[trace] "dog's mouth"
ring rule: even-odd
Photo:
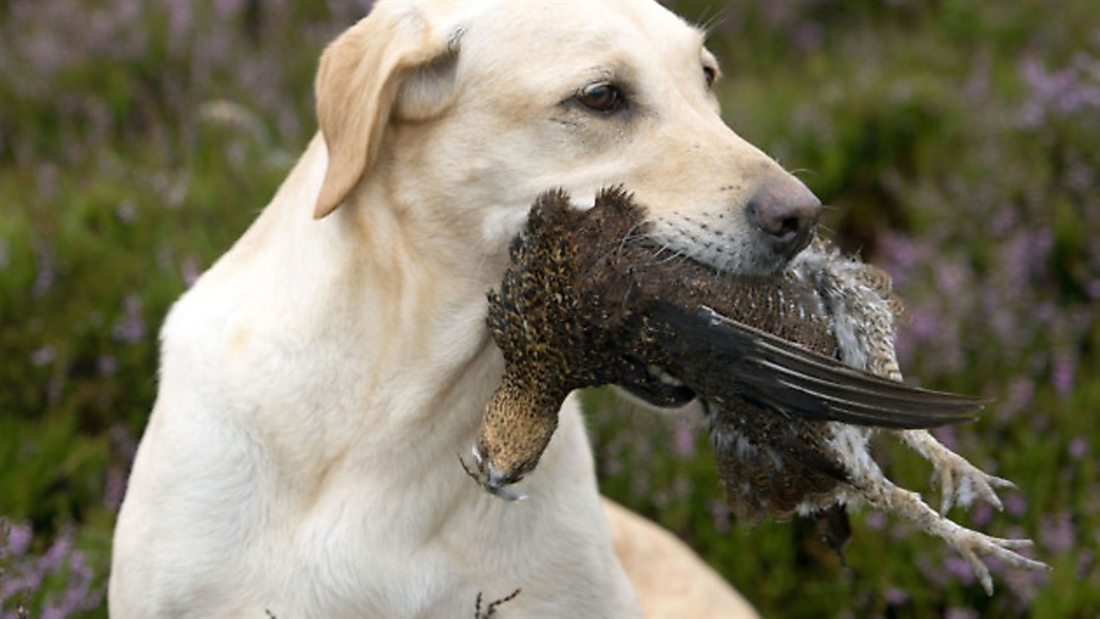
[[[778,266],[776,272],[784,270],[792,259],[808,247],[817,234],[817,225],[815,224],[802,231],[792,231],[782,237],[774,238],[769,241],[772,251],[776,254]]]
[[[717,234],[708,238],[706,228],[697,236],[690,236],[692,242],[684,242],[685,234],[667,235],[654,229],[654,222],[646,222],[641,233],[633,232],[638,242],[651,249],[654,261],[693,263],[714,273],[730,277],[748,276],[761,277],[777,276],[785,270],[794,258],[806,249],[817,235],[817,225],[780,236],[751,233],[747,238],[736,240],[727,235]]]

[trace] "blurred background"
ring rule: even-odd
[[[911,311],[897,342],[904,371],[922,385],[994,398],[978,423],[936,432],[949,447],[1020,487],[1003,493],[1004,512],[982,505],[950,514],[961,523],[997,535],[1035,539],[1034,555],[1055,567],[1050,574],[1014,572],[992,561],[997,591],[987,598],[962,559],[938,540],[874,511],[858,512],[843,566],[807,522],[767,523],[752,529],[732,521],[724,506],[700,414],[664,416],[631,409],[602,390],[586,395],[604,491],[681,535],[769,617],[1093,617],[1100,606],[1100,153],[1100,3],[1093,0],[741,0],[728,2],[669,2],[672,8],[706,27],[726,73],[719,90],[728,124],[798,174],[829,206],[826,235],[889,271]],[[370,2],[263,0],[0,0],[0,617],[102,616],[112,528],[133,453],[155,396],[158,330],[172,301],[241,234],[265,204],[315,130],[311,81],[322,45],[365,13]],[[928,465],[884,436],[875,448],[890,477],[938,504]]]

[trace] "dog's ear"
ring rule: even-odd
[[[433,78],[445,78],[440,72],[448,67],[452,70],[457,53],[460,30],[450,24],[434,23],[415,2],[401,3],[379,2],[371,13],[330,44],[322,55],[315,86],[318,122],[328,153],[327,169],[314,212],[314,219],[323,218],[338,207],[375,161],[381,146],[384,129],[392,112],[397,111],[403,116],[415,117],[436,106],[450,82],[447,78],[435,86]],[[398,105],[398,97],[409,100],[405,105]]]

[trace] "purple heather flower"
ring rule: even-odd
[[[1094,551],[1087,548],[1079,549],[1077,560],[1077,574],[1078,578],[1087,578],[1087,577],[1095,563],[1096,556]]]
[[[1034,308],[1033,317],[1041,323],[1052,323],[1058,316],[1058,310],[1052,302],[1041,302]]]
[[[868,512],[864,519],[864,523],[872,530],[879,531],[885,528],[887,524],[887,519],[885,515],[880,512]]]
[[[137,445],[133,437],[123,424],[116,424],[111,427],[109,432],[112,444],[112,448],[124,458],[127,463],[132,462],[135,454]]]
[[[792,42],[797,49],[804,53],[818,50],[821,46],[824,40],[824,34],[823,29],[819,24],[805,22],[795,27],[793,31]]]
[[[127,479],[125,470],[117,468],[108,469],[103,499],[103,504],[113,512],[117,512],[124,498],[127,485]]]
[[[681,422],[676,424],[674,439],[674,452],[676,456],[682,459],[688,459],[695,455],[695,447],[694,434],[692,428],[686,423]]]
[[[946,570],[953,578],[957,580],[965,586],[968,586],[976,580],[972,569],[967,561],[959,556],[952,555],[944,558],[943,565]]]
[[[1039,590],[1046,587],[1050,580],[1050,572],[1041,571],[1004,569],[998,575],[1007,582],[1008,587],[1019,600],[1026,607],[1036,595]]]
[[[972,527],[984,527],[992,520],[993,514],[993,507],[988,503],[982,501],[976,503],[970,513],[970,523]]]
[[[240,12],[244,4],[244,0],[214,0],[214,8],[220,19],[229,19],[231,18]]]
[[[1006,401],[1001,407],[1005,412],[1005,417],[1009,417],[1013,414],[1030,406],[1034,393],[1035,387],[1034,380],[1029,376],[1021,374],[1014,378],[1009,385]]]
[[[89,594],[89,588],[94,577],[94,572],[86,562],[83,552],[79,550],[75,550],[70,557],[68,577],[69,584],[64,595],[63,602],[61,607],[65,614],[73,611],[82,609],[87,607]]]
[[[61,569],[64,560],[73,549],[74,533],[71,528],[65,528],[54,540],[50,547],[43,556],[38,558],[38,568],[42,571],[46,571],[55,572]]]
[[[132,294],[127,296],[123,301],[124,316],[114,326],[112,333],[116,340],[130,344],[136,344],[143,341],[146,333],[146,327],[142,312],[142,303],[140,297]]]
[[[33,530],[32,525],[28,522],[24,522],[20,524],[10,524],[7,533],[7,542],[4,554],[9,554],[13,556],[21,556],[27,552],[33,539]]]
[[[56,349],[52,346],[43,346],[32,353],[31,358],[31,363],[36,367],[41,367],[52,363],[56,358]]]
[[[201,274],[201,272],[197,261],[192,257],[185,257],[180,266],[181,275],[187,288],[190,288],[197,280]]]
[[[1005,562],[996,557],[986,557],[984,560],[991,574],[994,576],[1003,578],[1003,577],[1012,571]],[[1009,536],[1014,538],[1015,536]]]
[[[1026,514],[1028,507],[1028,502],[1025,496],[1019,492],[1009,492],[1004,498],[1003,503],[1007,513],[1015,517],[1021,517]]]
[[[106,377],[111,377],[116,373],[118,366],[117,358],[108,354],[102,354],[97,359],[97,368],[101,376]]]
[[[1020,526],[1014,525],[1006,528],[1005,537],[1010,538],[1026,539],[1029,537],[1026,531]],[[1026,548],[1019,552],[1025,556],[1032,556],[1030,549]],[[991,557],[989,561],[993,561],[996,557]]]
[[[892,541],[898,542],[910,538],[913,534],[913,530],[909,523],[903,522],[899,522],[891,526],[888,533]]]
[[[895,341],[895,350],[899,361],[902,367],[907,367],[912,365],[913,360],[916,347],[916,342],[907,329],[902,328],[898,330]]]
[[[56,280],[56,270],[53,258],[52,249],[49,245],[44,244],[37,247],[35,251],[37,262],[36,278],[33,285],[32,290],[36,296],[40,296],[44,294],[52,288]]]
[[[730,529],[731,525],[731,521],[729,509],[725,502],[718,500],[711,500],[709,503],[709,509],[715,530],[719,533],[727,533]]]
[[[1010,207],[1002,207],[997,210],[990,223],[989,231],[994,238],[998,238],[1006,236],[1017,223],[1017,217],[1015,209]]]
[[[182,55],[187,43],[187,39],[192,29],[192,7],[190,2],[167,2],[169,25],[169,47],[174,55]]]
[[[956,607],[952,607],[945,610],[943,617],[946,619],[980,619],[980,614],[975,609]]]
[[[1082,436],[1078,436],[1070,440],[1067,447],[1067,450],[1070,457],[1075,460],[1082,460],[1088,453],[1088,439]]]
[[[909,600],[909,595],[905,590],[895,587],[890,587],[884,593],[884,598],[888,605],[895,606],[903,604]]]
[[[939,310],[936,308],[925,306],[914,308],[911,312],[907,330],[914,335],[918,341],[926,342],[934,340],[942,325],[938,318]]]
[[[965,292],[968,278],[963,269],[959,265],[952,263],[940,264],[936,271],[936,283],[941,293],[954,297]]]
[[[1075,546],[1076,542],[1076,534],[1071,515],[1068,511],[1052,516],[1043,516],[1040,528],[1040,541],[1047,550],[1054,554],[1063,554]]]
[[[932,432],[936,439],[940,441],[946,448],[953,450],[957,450],[958,446],[958,436],[955,426],[945,426],[934,429]]]
[[[942,588],[946,585],[948,580],[944,569],[930,560],[929,555],[921,555],[917,556],[916,564],[923,577],[938,588]]]
[[[1092,299],[1100,299],[1100,279],[1091,279],[1086,285],[1086,294]]]
[[[901,286],[906,277],[907,273],[911,271],[920,259],[919,252],[910,238],[903,235],[888,233],[883,235],[880,244],[880,252],[884,260],[883,265],[897,286]]]
[[[1060,396],[1065,397],[1069,395],[1073,390],[1076,371],[1076,362],[1075,355],[1068,351],[1061,351],[1055,355],[1053,364],[1051,381],[1056,391]]]

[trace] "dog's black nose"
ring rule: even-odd
[[[803,184],[792,176],[764,183],[745,207],[748,220],[765,234],[777,253],[792,256],[808,244],[821,213],[822,207],[820,200]]]

